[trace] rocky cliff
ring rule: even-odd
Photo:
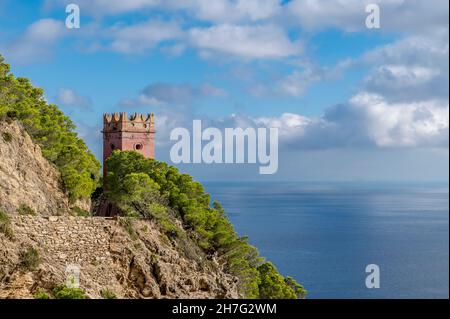
[[[147,220],[134,220],[125,227],[120,219],[90,218],[68,216],[50,217],[13,215],[11,219],[12,236],[8,237],[0,232],[0,298],[32,298],[39,291],[51,292],[57,286],[66,282],[68,275],[73,267],[79,270],[79,280],[80,286],[90,298],[102,298],[102,292],[107,291],[119,298],[238,298],[236,279],[222,272],[218,263],[213,260],[206,260],[200,250],[188,240],[182,243],[173,242],[159,232],[153,223]],[[31,248],[37,252],[38,262],[32,268],[23,258]],[[128,233],[132,228],[133,234]]]
[[[223,272],[219,263],[204,253],[186,234],[181,234],[176,241],[164,235],[152,221],[139,219],[132,220],[121,218],[114,219],[70,216],[71,208],[67,194],[61,189],[59,171],[43,157],[39,148],[17,122],[8,123],[0,121],[0,298],[33,298],[38,292],[51,294],[55,287],[66,282],[71,269],[78,269],[80,286],[89,298],[103,298],[105,291],[119,298],[239,298],[237,279]],[[20,211],[25,206],[32,209]]]
[[[68,196],[61,190],[60,183],[60,176],[58,170],[42,156],[40,147],[34,143],[18,122],[7,123],[6,121],[0,121],[0,210],[13,214],[17,213],[20,206],[25,205],[29,207],[38,214],[47,215],[55,215],[66,214],[69,210],[69,203]]]

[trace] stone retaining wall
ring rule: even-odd
[[[15,236],[20,237],[25,237],[34,242],[40,249],[53,256],[62,263],[72,262],[80,264],[87,263],[97,263],[105,261],[109,257],[109,253],[110,242],[113,226],[117,224],[116,220],[112,219],[92,217],[87,218],[67,216],[52,216],[48,217],[34,216],[22,216],[14,215],[10,217],[14,226]]]

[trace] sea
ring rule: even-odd
[[[294,182],[205,182],[205,188],[212,198],[220,201],[233,225],[240,236],[248,236],[250,243],[258,248],[262,256],[273,263],[283,276],[292,276],[308,290],[307,298],[334,299],[363,298],[449,298],[449,192],[448,183],[320,183]],[[366,284],[367,276],[378,275],[365,267],[375,264],[379,272],[379,288],[368,288]]]

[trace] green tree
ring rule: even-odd
[[[104,186],[104,193],[106,197],[124,211],[128,216],[142,216],[154,218],[167,234],[177,229],[173,222],[173,218],[179,218],[191,236],[207,255],[218,253],[220,259],[225,261],[225,270],[239,278],[241,293],[248,298],[293,298],[297,296],[293,279],[286,281],[274,268],[270,270],[270,274],[260,265],[265,265],[256,248],[250,245],[246,237],[239,238],[227,217],[224,210],[218,202],[211,204],[211,200],[201,184],[193,180],[191,176],[179,172],[176,168],[152,159],[147,159],[137,152],[127,151],[115,151],[106,161],[107,173]],[[175,215],[171,215],[168,211],[173,211]]]
[[[293,289],[299,299],[303,299],[306,297],[307,293],[306,289],[301,285],[293,278],[288,276],[288,277],[285,278],[285,281],[286,285],[287,285]]]
[[[53,289],[53,295],[54,295],[56,299],[87,299],[87,297],[84,290],[80,288],[74,288],[68,287],[64,285],[59,285]]]
[[[260,276],[259,290],[260,298],[265,299],[296,299],[304,297],[305,292],[302,286],[297,283],[294,279],[290,277],[284,278],[280,275],[272,263],[267,262],[258,267],[258,269]]]
[[[18,120],[27,132],[36,143],[40,145],[44,157],[55,164],[61,173],[62,184],[67,191],[72,201],[82,198],[88,198],[98,185],[100,164],[89,150],[83,141],[76,136],[74,123],[55,105],[50,104],[45,100],[43,90],[34,87],[27,78],[16,78],[11,74],[9,65],[5,63],[3,58],[0,54],[0,120],[13,121]]]

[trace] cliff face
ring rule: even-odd
[[[69,211],[69,203],[67,195],[61,190],[59,173],[56,168],[43,157],[39,146],[33,143],[29,135],[24,131],[19,123],[13,122],[10,124],[4,121],[0,121],[0,210],[14,214],[21,205],[26,205],[32,208],[36,213],[44,215],[55,215],[64,214]]]
[[[39,146],[35,145],[19,124],[14,122],[10,124],[0,121],[0,298],[32,298],[39,290],[51,294],[53,289],[67,281],[69,268],[79,269],[80,286],[90,298],[102,298],[102,291],[106,290],[119,298],[239,298],[237,279],[223,272],[219,263],[213,259],[208,259],[199,247],[184,232],[175,240],[165,236],[151,220],[110,219],[97,217],[77,217],[69,215],[70,209],[68,197],[60,188],[58,170],[42,156]],[[24,204],[32,208],[36,215],[19,215],[18,208]],[[27,255],[31,250],[35,254]]]
[[[238,298],[236,279],[222,272],[218,263],[213,260],[204,260],[199,250],[188,240],[182,244],[171,241],[160,233],[152,222],[145,220],[134,220],[130,226],[135,233],[132,237],[120,224],[120,220],[100,218],[88,218],[68,216],[50,217],[14,215],[12,219],[13,240],[0,233],[0,298],[31,298],[39,290],[50,292],[57,286],[65,282],[68,276],[67,272],[70,267],[77,267],[80,272],[80,286],[90,298],[102,298],[102,290],[107,289],[119,298]],[[31,247],[37,250],[40,260],[36,269],[27,269],[23,264],[23,255]]]

